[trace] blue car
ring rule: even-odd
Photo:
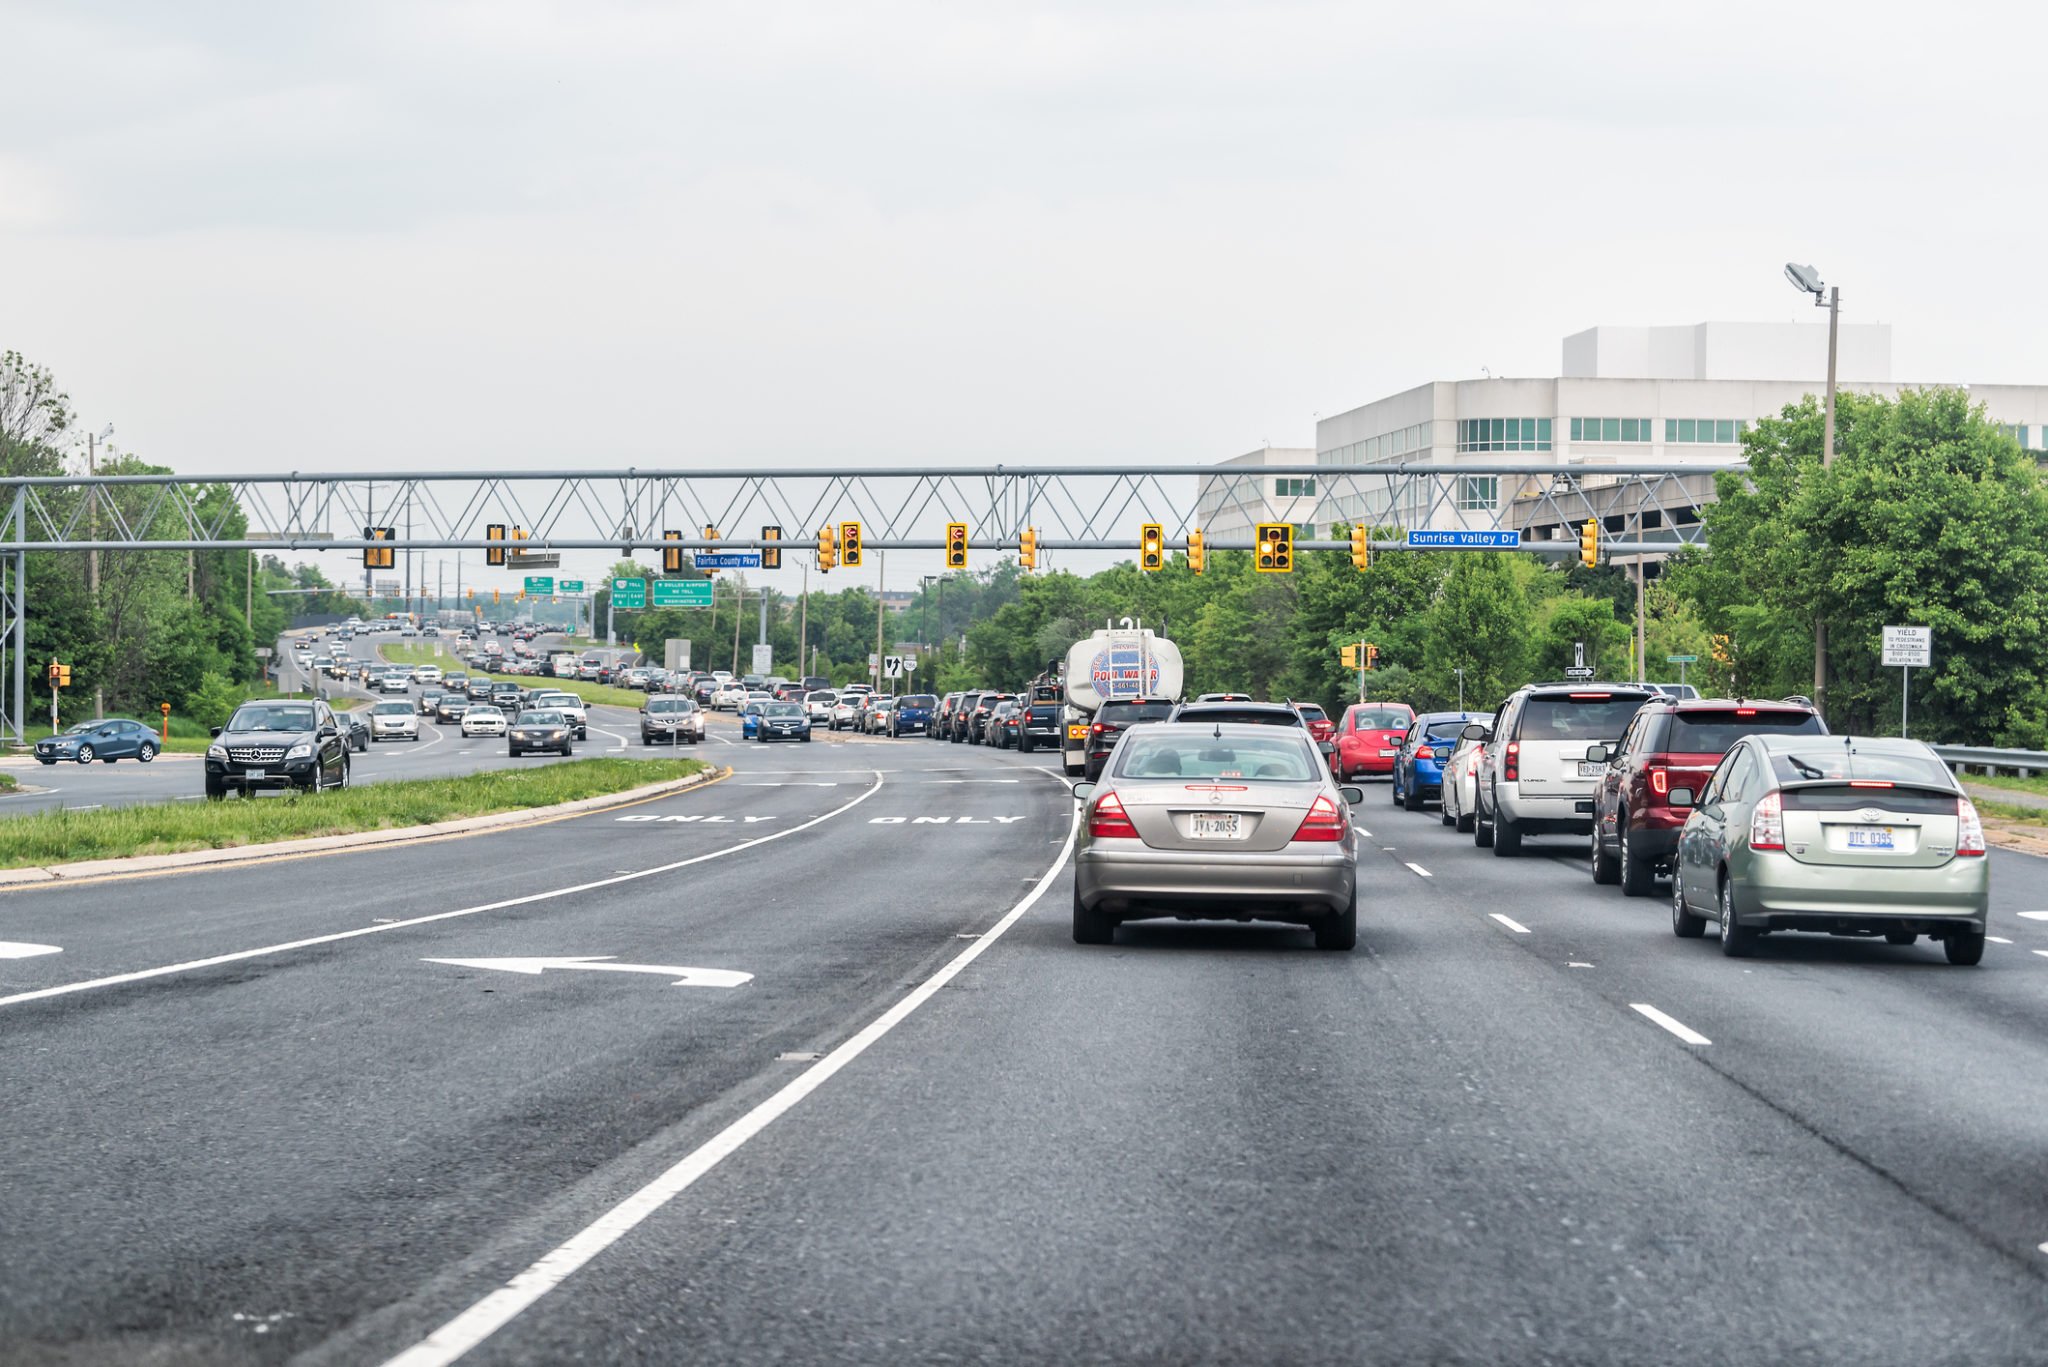
[[[1402,738],[1392,771],[1392,800],[1407,811],[1421,811],[1426,802],[1442,800],[1442,764],[1449,758],[1465,726],[1475,721],[1485,723],[1491,714],[1457,711],[1421,713],[1416,716]]]
[[[90,763],[96,760],[110,764],[121,758],[134,758],[143,763],[152,762],[160,748],[157,734],[140,723],[129,719],[116,718],[78,723],[59,735],[36,742],[34,756],[42,765],[52,765],[60,761]]]
[[[891,711],[888,727],[890,736],[900,737],[906,734],[928,734],[939,701],[934,695],[904,695]]]
[[[758,700],[752,700],[742,704],[739,710],[743,739],[756,739],[762,710],[765,704]]]

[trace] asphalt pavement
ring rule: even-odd
[[[1778,935],[1741,962],[1670,934],[1665,905],[1592,885],[1579,842],[1533,840],[1521,859],[1500,858],[1369,789],[1358,951],[1319,954],[1301,929],[1166,923],[1124,927],[1106,948],[1071,943],[1067,855],[1074,810],[1054,760],[921,741],[838,737],[807,745],[711,744],[732,775],[692,793],[518,830],[388,849],[0,894],[0,941],[59,949],[0,959],[9,1077],[0,1119],[0,1363],[659,1363],[2048,1363],[2048,1080],[2048,905],[2035,858],[1994,853],[1994,942],[1980,968],[1948,967],[1938,948]]]

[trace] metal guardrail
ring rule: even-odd
[[[1935,745],[1933,749],[1944,761],[1952,765],[1964,765],[1992,769],[2013,769],[2023,773],[2048,772],[2048,752],[2003,748]]]

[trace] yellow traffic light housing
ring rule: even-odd
[[[966,567],[968,556],[967,551],[968,525],[964,522],[949,522],[947,526],[946,539],[946,564],[949,569],[962,569]]]
[[[495,588],[491,591],[492,595],[492,603],[495,605],[500,603],[501,599],[501,591]]]
[[[1345,669],[1355,669],[1359,667],[1359,659],[1360,647],[1354,644],[1341,647],[1341,663]]]
[[[1157,523],[1143,523],[1141,527],[1141,540],[1140,569],[1148,571],[1157,571],[1164,567],[1164,550],[1163,527]]]
[[[1292,524],[1280,523],[1259,523],[1256,528],[1256,552],[1255,571],[1265,573],[1290,573],[1293,567],[1293,546],[1294,528]]]
[[[1371,554],[1368,528],[1363,524],[1354,524],[1350,533],[1352,565],[1360,571],[1370,570]]]
[[[1020,563],[1023,569],[1032,570],[1036,568],[1038,555],[1038,535],[1035,528],[1026,527],[1020,537]]]
[[[1187,536],[1186,555],[1191,572],[1198,575],[1204,572],[1206,560],[1206,553],[1204,535],[1200,529],[1191,529]]]
[[[718,530],[715,526],[705,525],[703,528],[703,538],[708,541],[715,541],[721,539]]]
[[[680,546],[664,546],[662,553],[662,569],[665,574],[674,574],[681,572],[682,568],[683,553]],[[682,533],[676,529],[665,529],[662,534],[663,541],[680,543],[683,539]]]
[[[1600,545],[1600,522],[1595,519],[1589,519],[1581,527],[1580,547],[1582,564],[1589,569],[1598,566]]]
[[[505,565],[506,551],[503,543],[506,539],[508,529],[507,524],[496,523],[486,525],[486,539],[489,544],[486,549],[487,564],[495,566]]]
[[[779,569],[781,565],[781,552],[779,548],[764,547],[761,552],[763,569]],[[779,542],[782,538],[782,529],[778,524],[761,527],[761,539],[765,542]]]
[[[817,558],[821,572],[828,571],[837,564],[837,535],[835,529],[829,524],[818,531],[817,538]]]
[[[363,549],[363,563],[366,569],[393,568],[395,564],[395,552],[387,547],[368,546]],[[394,539],[395,529],[388,527],[374,527],[366,526],[363,530],[364,539],[372,541],[386,541]]]
[[[1364,668],[1369,671],[1376,670],[1379,654],[1377,644],[1367,643],[1365,647],[1365,661]]]
[[[863,562],[862,539],[862,527],[859,521],[844,521],[839,524],[839,561],[847,567],[860,567]]]

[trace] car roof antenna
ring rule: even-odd
[[[1212,739],[1221,740],[1220,721],[1214,724]]]

